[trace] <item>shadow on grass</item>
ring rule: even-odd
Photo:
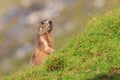
[[[116,68],[112,69],[106,74],[99,74],[96,76],[92,78],[88,79],[85,80],[120,80],[120,69],[117,68],[115,69]]]
[[[116,74],[108,75],[107,74],[101,75],[102,74],[98,75],[90,79],[85,79],[88,80],[120,80],[120,74]]]

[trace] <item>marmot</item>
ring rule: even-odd
[[[38,23],[38,30],[36,40],[34,53],[30,62],[31,65],[39,65],[44,62],[46,58],[48,55],[53,53],[53,41],[50,33],[51,33],[53,27],[52,23],[53,22],[47,19],[45,19],[41,21]]]

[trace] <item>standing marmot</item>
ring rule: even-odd
[[[53,52],[53,43],[52,38],[50,34],[50,33],[52,30],[52,21],[45,19],[46,20],[42,20],[39,24],[38,22],[38,31],[36,39],[35,48],[34,53],[30,62],[32,66],[33,65],[38,65],[44,62],[47,56]]]

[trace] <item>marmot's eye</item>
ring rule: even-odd
[[[41,22],[42,25],[45,23]]]

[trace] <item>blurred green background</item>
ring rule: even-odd
[[[0,47],[0,73],[4,75],[10,74],[12,72],[16,71],[16,70],[25,66],[29,66],[29,63],[31,56],[33,53],[34,46],[35,42],[35,38],[37,29],[35,26],[36,22],[40,20],[40,19],[47,18],[51,19],[53,22],[53,26],[54,28],[52,34],[54,41],[54,47],[56,51],[60,48],[63,47],[66,42],[74,36],[78,34],[80,34],[84,32],[87,21],[93,17],[106,12],[115,8],[120,7],[120,0],[0,0]]]

